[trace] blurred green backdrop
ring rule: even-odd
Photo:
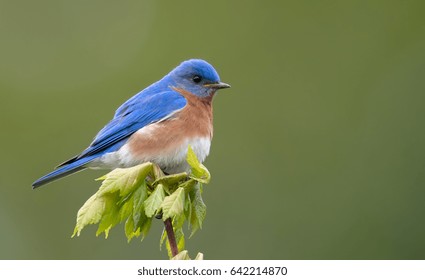
[[[203,229],[186,243],[192,256],[201,250],[207,259],[425,259],[425,129],[425,1],[213,1],[208,4],[197,1],[28,1],[0,0],[0,118],[2,125],[0,173],[0,259],[166,259],[166,252],[158,250],[162,223],[156,222],[145,242],[133,241],[128,245],[121,226],[113,229],[108,240],[95,237],[95,227],[90,227],[78,238],[70,239],[77,211],[98,186],[94,179],[105,173],[101,171],[85,171],[32,192],[31,183],[56,165],[84,149],[98,130],[111,118],[115,109],[128,98],[161,77],[183,60],[190,58],[204,58],[214,65],[224,81],[232,84],[232,89],[221,92],[215,99],[215,133],[211,154],[206,164],[214,177],[203,193],[209,210]]]

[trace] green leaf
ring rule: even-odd
[[[143,241],[143,240],[147,235],[148,234],[151,227],[152,222],[152,218],[150,218],[145,215],[141,215],[138,224],[138,230],[140,227],[140,231],[142,236],[141,240]]]
[[[103,181],[101,186],[99,189],[99,195],[102,195],[106,193],[111,193],[119,191],[120,197],[125,197],[128,195],[143,183],[146,177],[152,170],[152,163],[146,163],[142,164],[132,167],[123,169],[119,168],[115,169],[106,175],[102,177]]]
[[[191,260],[189,254],[187,250],[184,250],[172,258],[170,259],[173,260]],[[194,260],[203,260],[204,258],[204,254],[199,252],[195,258]]]
[[[199,183],[190,191],[189,195],[191,202],[191,208],[190,215],[189,224],[191,228],[191,233],[189,238],[193,236],[196,231],[201,228],[204,220],[206,216],[206,206],[204,202],[203,201],[201,194],[202,193],[201,188],[201,184]]]
[[[156,214],[164,200],[165,196],[164,189],[162,184],[158,184],[155,189],[149,197],[145,200],[144,204],[145,212],[146,216],[150,218]]]
[[[148,195],[147,192],[147,186],[146,182],[142,182],[144,183],[138,188],[134,191],[133,196],[133,217],[134,223],[136,226],[138,222],[137,222],[140,218],[138,217],[142,214],[144,214],[145,210],[144,202],[145,202]]]
[[[182,228],[184,224],[185,220],[185,216],[182,211],[179,215],[176,214],[172,220],[173,229],[177,245],[178,250],[179,252],[183,250],[185,245],[184,233]],[[172,253],[166,231],[164,229],[163,235],[160,242],[160,249],[162,246],[163,241],[164,243],[164,239],[166,239],[166,246],[168,254],[170,259],[172,258]],[[180,188],[175,192],[174,191],[173,195],[176,194],[176,200],[180,200],[179,196],[183,195],[183,200],[185,195],[184,189]],[[165,209],[163,212],[163,218],[166,214]],[[184,204],[184,201],[180,203]],[[167,196],[166,199],[168,198]]]
[[[165,176],[163,172],[159,166],[155,164],[153,164],[153,168],[152,170],[153,176],[154,178],[152,179],[156,180],[157,179]]]
[[[178,254],[172,258],[170,259],[173,260],[190,260],[190,258],[187,250],[184,250],[182,251]]]
[[[133,218],[131,216],[127,218],[125,225],[125,234],[127,238],[127,241],[130,242],[132,238],[137,237],[140,235],[140,228],[135,229],[134,222]]]
[[[194,179],[190,178],[190,179],[180,184],[179,187],[180,187],[184,188],[186,192],[190,192],[190,191],[197,183],[198,182]]]
[[[147,235],[150,229],[152,221],[152,218],[149,218],[145,215],[141,215],[139,220],[137,224],[134,224],[134,219],[133,221],[132,217],[128,217],[128,218],[125,225],[125,232],[128,242],[130,242],[132,238],[137,237],[142,236],[141,240],[144,241],[143,240]]]
[[[160,184],[164,186],[166,190],[169,194],[173,193],[179,184],[179,183],[183,182],[188,179],[188,174],[184,172],[183,173],[173,174],[165,176],[163,176],[159,178],[154,181],[153,185]]]
[[[127,219],[135,213],[135,206],[146,200],[147,192],[145,181],[146,176],[152,171],[152,163],[146,163],[131,168],[123,169],[116,169],[100,178],[103,182],[99,189],[83,206],[79,211],[77,217],[77,222],[72,236],[79,235],[84,227],[90,224],[99,224],[96,234],[97,236],[104,232],[107,239],[110,229],[122,221]],[[137,235],[138,226],[140,231],[145,233],[148,227],[141,227],[140,221],[135,222],[133,218],[133,222],[126,222],[126,227],[127,237],[131,236],[130,232],[135,233],[132,235]],[[133,226],[132,230],[129,229]]]
[[[144,183],[141,188],[137,189],[134,194],[134,198],[135,200],[134,204],[133,217],[134,224],[137,229],[142,235],[142,240],[145,238],[149,231],[151,226],[152,218],[146,216],[144,207],[144,202],[146,201],[147,193],[147,188],[146,183]]]
[[[184,188],[179,187],[176,191],[169,196],[165,197],[163,201],[161,206],[163,213],[163,218],[164,222],[167,218],[172,218],[177,215],[181,215],[183,214],[185,198],[185,193]]]
[[[208,171],[198,160],[191,147],[189,145],[187,159],[192,171],[189,176],[185,173],[174,174],[165,176],[161,169],[156,164],[148,163],[125,169],[116,169],[98,179],[103,181],[98,191],[88,199],[78,212],[76,225],[72,236],[79,235],[84,227],[90,224],[98,224],[97,236],[103,233],[108,237],[110,229],[119,223],[125,221],[124,228],[128,243],[132,238],[142,236],[142,240],[149,232],[154,215],[162,212],[163,221],[171,217],[178,250],[184,252],[185,241],[183,226],[187,219],[191,233],[190,237],[201,227],[206,214],[206,206],[202,199],[202,183],[210,182],[210,175]],[[171,252],[165,229],[160,240],[160,248],[165,241],[168,253],[171,259]],[[198,254],[197,258],[203,258],[203,254]],[[185,260],[189,258],[186,251]]]
[[[184,216],[186,220],[190,220],[191,215],[192,203],[190,196],[190,194],[186,192],[185,202],[184,209]]]
[[[199,182],[207,184],[210,180],[211,176],[207,168],[199,162],[195,153],[190,145],[189,144],[187,155],[187,160],[188,164],[191,166],[191,173],[189,177],[193,178],[194,179]]]
[[[134,199],[133,192],[132,194],[128,196],[125,200],[122,200],[117,203],[117,205],[119,208],[119,215],[120,219],[119,220],[120,222],[123,221],[133,213]]]
[[[131,212],[129,214],[125,224],[125,232],[128,242],[130,242],[132,238],[142,236],[142,240],[145,238],[149,231],[151,225],[152,219],[146,216],[144,210],[144,202],[147,196],[147,190],[146,183],[143,183],[140,187],[136,189],[132,195],[131,200],[127,200],[133,202],[131,206],[133,207]]]
[[[191,260],[189,254],[187,250],[184,250],[172,258],[170,259],[173,260]],[[203,260],[204,258],[204,254],[199,252],[195,258],[194,260]]]
[[[105,207],[105,199],[101,198],[98,198],[97,194],[93,194],[78,211],[76,225],[72,237],[76,235],[79,236],[81,232],[84,227],[90,224],[97,224],[101,220]]]
[[[184,250],[185,246],[185,242],[184,233],[181,227],[180,229],[176,229],[175,233],[176,239],[178,250],[179,252],[183,250]]]
[[[198,253],[194,260],[204,260],[204,256],[203,253],[198,252]]]
[[[104,232],[105,234],[105,238],[107,238],[109,234],[109,230],[116,225],[121,221],[120,212],[120,208],[117,204],[116,202],[119,198],[118,193],[116,193],[108,194],[110,193],[100,196],[104,199],[105,203],[105,210],[99,223],[98,229],[96,233],[96,237],[97,236]]]

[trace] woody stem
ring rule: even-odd
[[[164,221],[166,233],[167,233],[167,237],[169,242],[172,254],[173,257],[177,255],[178,253],[178,249],[176,241],[171,218],[169,218]]]

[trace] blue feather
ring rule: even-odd
[[[63,166],[60,167],[54,171],[42,177],[37,180],[32,184],[33,188],[36,188],[53,181],[72,174],[76,172],[80,171],[87,168],[83,166],[97,157],[93,155],[94,156],[84,158],[76,161],[70,164]]]
[[[186,104],[186,99],[177,92],[169,90],[152,95],[147,98],[138,94],[130,102],[126,102],[126,107],[121,110],[97,135],[89,147],[79,155],[63,163],[54,171],[42,177],[33,183],[33,187],[35,188],[84,169],[85,169],[87,164],[107,153],[119,150],[125,143],[132,134],[147,125],[172,116],[173,113],[183,108]]]
[[[77,157],[80,158],[98,153],[118,142],[129,137],[134,133],[147,125],[161,120],[170,115],[174,112],[183,108],[186,104],[186,99],[178,93],[174,91],[167,91],[145,98],[134,99],[132,103],[128,105],[125,111],[118,115],[99,132],[89,147]]]

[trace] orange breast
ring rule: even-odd
[[[158,123],[151,124],[141,129],[132,136],[130,138],[127,144],[130,149],[130,153],[135,157],[144,161],[155,161],[155,159],[165,157],[171,157],[175,154],[179,153],[183,144],[187,143],[188,139],[202,138],[212,140],[213,130],[213,119],[211,102],[211,98],[199,98],[190,93],[179,89],[173,88],[186,98],[187,102],[186,106],[170,118]]]

